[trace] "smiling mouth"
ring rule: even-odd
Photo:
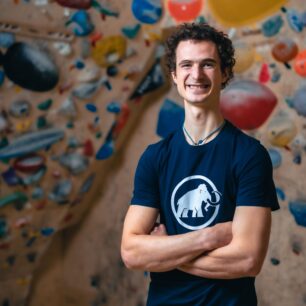
[[[191,84],[187,84],[186,86],[191,89],[206,89],[210,88],[210,84],[201,84],[197,85]]]

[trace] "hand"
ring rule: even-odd
[[[168,235],[166,229],[165,225],[164,224],[160,224],[156,223],[154,227],[150,234],[150,235],[155,236],[166,236]]]

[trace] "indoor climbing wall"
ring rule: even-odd
[[[79,222],[91,203],[91,190],[96,181],[96,189],[102,187],[111,169],[111,159],[124,141],[127,129],[145,103],[142,98],[147,92],[160,90],[167,84],[161,64],[163,52],[158,42],[158,34],[139,33],[140,24],[133,22],[129,23],[125,13],[129,13],[130,3],[89,1],[1,1],[0,6],[0,46],[1,50],[0,89],[0,174],[0,305],[24,305],[28,295],[34,271],[41,265],[41,259],[57,232]],[[149,18],[149,23],[160,17],[160,10]],[[138,34],[143,39],[133,42]],[[92,284],[99,282],[93,278]]]
[[[131,0],[127,1],[93,0],[5,0],[0,2],[0,207],[0,305],[60,306],[79,305],[144,305],[148,280],[147,273],[127,271],[120,258],[120,242],[123,219],[132,193],[134,173],[139,157],[147,145],[164,137],[175,128],[180,128],[184,116],[181,99],[173,86],[169,88],[168,76],[164,73],[162,40],[167,36],[172,27],[181,22],[207,22],[225,31],[232,39],[236,49],[236,77],[222,93],[220,107],[225,117],[246,132],[259,139],[270,152],[281,210],[273,214],[273,226],[270,246],[263,270],[257,281],[260,306],[279,305],[306,305],[305,277],[303,271],[306,264],[305,246],[306,215],[305,172],[306,130],[306,82],[306,4],[298,0],[264,0],[251,3],[241,0]]]

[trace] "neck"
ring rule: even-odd
[[[211,133],[213,130],[217,128],[224,122],[224,118],[221,113],[219,109],[207,109],[198,107],[191,105],[185,106],[185,117],[184,126],[193,140],[193,141],[197,143]],[[206,143],[214,139],[218,135],[218,131],[210,137],[204,142]],[[195,144],[191,140],[186,138],[190,144]]]

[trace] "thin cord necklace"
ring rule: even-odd
[[[187,136],[193,144],[193,145],[198,146],[204,144],[205,141],[214,134],[218,132],[218,131],[222,129],[225,124],[225,121],[223,121],[217,128],[212,131],[206,136],[202,139],[201,139],[197,142],[195,142],[186,129],[184,125],[183,126],[183,130]]]

